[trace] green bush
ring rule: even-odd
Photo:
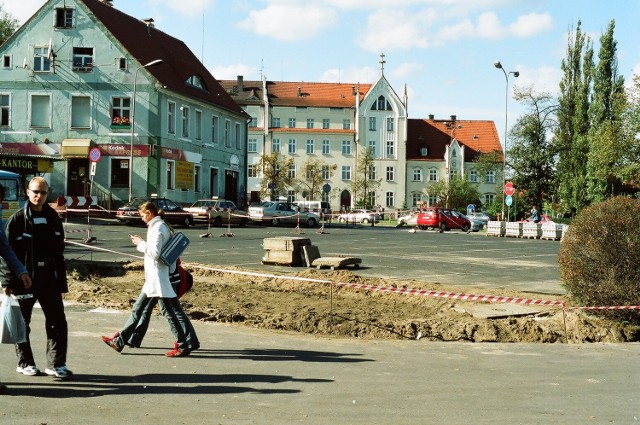
[[[640,305],[640,200],[622,197],[616,197],[587,208],[574,218],[561,243],[559,255],[559,262],[562,284],[581,306]],[[609,316],[630,320],[636,323],[640,322],[640,310],[607,310]]]

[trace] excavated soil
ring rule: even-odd
[[[186,268],[194,275],[194,288],[181,299],[183,307],[192,320],[222,322],[267,329],[356,338],[419,339],[438,341],[501,342],[615,342],[638,341],[640,337],[640,328],[620,321],[610,320],[580,311],[570,311],[565,315],[561,309],[541,307],[528,315],[497,318],[477,318],[469,312],[479,304],[457,300],[359,290],[321,283],[288,279],[225,273],[193,267]],[[144,279],[142,262],[101,264],[77,261],[68,261],[70,291],[64,298],[93,306],[126,310],[130,308],[140,292]],[[447,287],[422,281],[387,281],[379,279],[365,279],[349,271],[332,271],[308,269],[296,272],[286,267],[286,276],[340,282],[455,292],[480,293],[470,288]],[[548,299],[549,295],[507,292],[497,289],[490,292],[491,295],[521,297],[532,299]],[[569,303],[568,298],[552,297]],[[223,268],[208,264],[209,268]]]

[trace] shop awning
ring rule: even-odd
[[[91,139],[64,139],[62,142],[62,157],[88,157],[88,154],[91,147]]]
[[[38,144],[31,142],[0,142],[0,169],[22,173],[47,172],[52,168],[52,161],[63,159],[58,155],[59,146],[55,144]]]

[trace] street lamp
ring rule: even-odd
[[[508,82],[509,78],[509,75],[513,75],[515,78],[519,77],[519,71],[513,71],[507,72],[503,67],[500,61],[495,61],[494,66],[502,71],[505,77],[506,86],[505,97],[505,119],[504,142],[503,165],[503,187],[502,189],[503,193],[502,214],[501,218],[504,219],[506,196],[504,192],[504,188],[506,184],[506,164],[507,142],[508,111],[508,100],[509,86]]]
[[[137,68],[134,74],[132,103],[131,118],[130,151],[129,174],[129,203],[132,199],[132,189],[133,167],[133,151],[135,131],[135,120],[136,98],[136,85],[137,77],[138,73],[141,69],[156,65],[162,64],[164,60],[160,59],[156,59],[148,63]]]

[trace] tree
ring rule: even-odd
[[[259,165],[263,175],[261,183],[261,193],[264,198],[269,198],[274,201],[277,194],[285,192],[286,188],[290,186],[293,180],[289,173],[289,169],[294,163],[293,159],[280,154],[278,151],[270,154],[266,154],[261,157]]]
[[[511,131],[511,138],[512,142],[508,157],[510,161],[509,165],[514,171],[513,183],[520,193],[521,200],[525,205],[541,207],[545,201],[551,198],[555,193],[555,165],[556,151],[548,136],[554,130],[556,125],[555,115],[557,107],[551,94],[534,92],[532,88],[516,89],[514,95],[515,99],[527,107],[527,112],[520,116]]]
[[[560,85],[560,95],[558,100],[557,125],[554,135],[553,142],[558,153],[557,177],[558,194],[560,198],[562,207],[574,213],[579,210],[587,204],[586,181],[586,169],[588,150],[587,134],[589,127],[588,111],[591,86],[592,82],[593,50],[590,38],[581,32],[581,23],[579,20],[575,33],[569,32],[566,58],[562,60],[561,67],[563,75]]]
[[[358,161],[358,165],[356,171],[357,175],[352,184],[353,191],[362,198],[356,201],[356,205],[361,205],[365,208],[370,207],[369,203],[368,194],[375,193],[376,189],[380,186],[382,179],[377,179],[375,171],[375,159],[372,148],[366,148]]]
[[[437,205],[455,210],[466,210],[467,205],[472,204],[477,205],[481,204],[476,185],[472,183],[467,179],[459,176],[454,176],[449,181],[443,180],[430,184],[427,189],[427,192],[432,195],[436,195],[437,201]]]
[[[19,20],[13,16],[7,12],[3,10],[2,4],[0,4],[0,46],[16,31],[19,26]]]
[[[621,132],[622,128],[622,117],[626,101],[624,94],[624,77],[618,74],[616,53],[617,49],[617,43],[614,38],[615,21],[611,19],[608,29],[600,38],[600,48],[598,54],[598,62],[594,74],[593,97],[589,107],[590,128],[588,133],[589,151],[587,166],[587,181],[588,199],[592,202],[599,202],[615,194],[615,187],[620,185],[617,168],[621,157],[625,155],[626,144]]]
[[[328,174],[327,178],[332,176],[337,166],[335,164],[331,165],[321,160],[309,157],[303,165],[298,177],[293,181],[306,193],[306,198],[313,200],[320,200],[322,195],[322,187],[325,181],[325,174]]]

